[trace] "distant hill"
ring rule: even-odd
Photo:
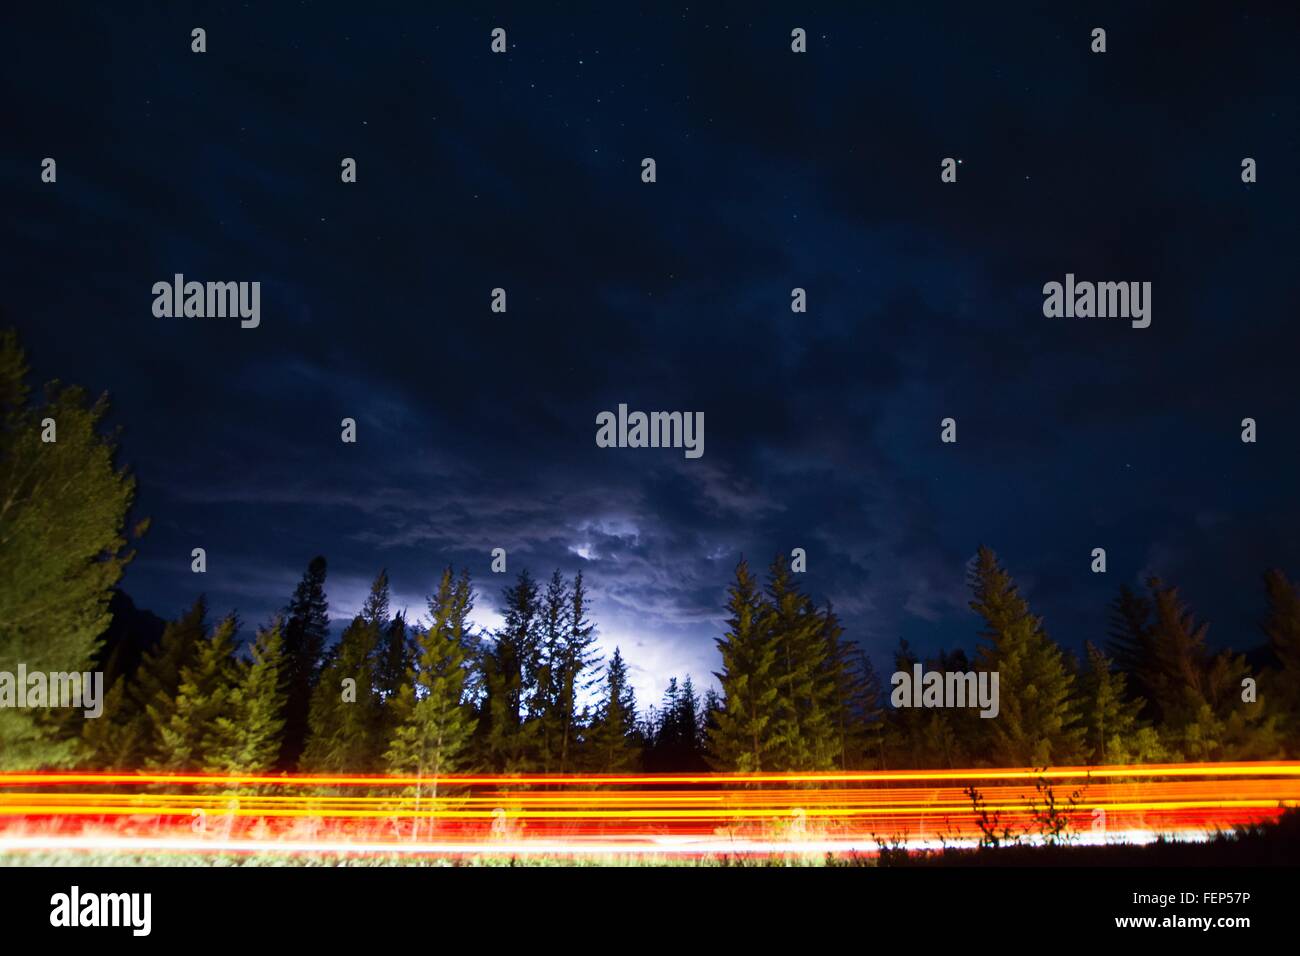
[[[138,608],[127,593],[115,587],[109,605],[112,621],[102,636],[102,645],[95,667],[106,672],[106,680],[110,685],[119,675],[134,675],[145,651],[158,643],[166,625],[165,620],[150,611]]]

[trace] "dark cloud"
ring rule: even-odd
[[[20,329],[37,373],[109,390],[151,530],[125,582],[140,603],[170,615],[193,598],[190,547],[209,549],[209,598],[256,621],[283,603],[311,554],[329,555],[334,612],[350,614],[380,566],[392,572],[400,604],[418,612],[439,566],[466,565],[479,575],[481,620],[491,624],[501,581],[486,573],[490,548],[508,548],[511,569],[583,571],[594,589],[605,649],[623,642],[643,692],[675,670],[711,671],[725,587],[740,554],[761,566],[798,545],[809,550],[808,586],[882,662],[900,635],[926,650],[974,640],[963,574],[979,542],[998,548],[1056,635],[1071,646],[1100,635],[1114,589],[1158,568],[1243,643],[1262,604],[1257,574],[1272,563],[1300,574],[1293,277],[1296,243],[1294,11],[1104,12],[1111,53],[1087,53],[1092,18],[1044,9],[994,15],[962,8],[803,14],[813,52],[789,55],[790,13],[766,7],[741,10],[502,12],[513,49],[505,59],[488,53],[486,18],[452,14],[371,17],[296,8],[115,15],[24,9],[0,64],[12,100],[3,157],[6,317]],[[149,287],[174,275],[262,281],[263,326],[151,317]],[[595,414],[618,405],[706,412],[705,456],[594,448]],[[1152,281],[1154,324],[1042,318],[1041,286],[1064,276]],[[1236,172],[1244,154],[1260,159],[1261,184],[1243,187]],[[959,185],[937,182],[941,157],[962,158]],[[189,54],[188,31],[202,19],[210,53]],[[36,181],[43,156],[59,159],[57,188]],[[939,419],[958,418],[959,444],[938,444]],[[1260,420],[1260,444],[1236,441],[1245,415]],[[359,184],[338,183],[341,157],[358,158]],[[358,446],[337,441],[344,415],[361,424]],[[1110,574],[1088,573],[1094,546],[1108,548]],[[791,287],[808,289],[810,313],[790,314]],[[639,183],[640,159],[657,157],[659,183]],[[490,289],[509,291],[507,315],[488,312]]]

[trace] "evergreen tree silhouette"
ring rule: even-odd
[[[999,672],[1000,709],[998,718],[980,721],[993,762],[1006,766],[1040,766],[1067,764],[1081,755],[1084,734],[1073,698],[1074,681],[1061,650],[1044,632],[1041,619],[1033,615],[1011,578],[1000,565],[991,549],[981,546],[971,569],[972,607],[985,622],[978,659],[983,670]]]
[[[289,769],[296,767],[306,744],[311,696],[318,682],[329,627],[328,604],[324,588],[327,570],[326,558],[317,555],[310,562],[284,614],[283,636],[287,691],[284,734],[279,763],[280,768]]]
[[[769,729],[778,695],[777,647],[764,627],[762,604],[758,587],[743,558],[737,566],[735,581],[728,590],[728,630],[716,643],[722,656],[722,670],[715,673],[722,690],[723,704],[715,713],[717,726],[710,739],[709,748],[719,769],[752,772],[773,769],[773,751],[778,747]]]

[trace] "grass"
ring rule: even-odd
[[[885,839],[880,854],[826,855],[799,853],[766,856],[710,855],[701,857],[612,855],[602,856],[512,856],[490,853],[449,857],[426,857],[378,854],[351,855],[264,853],[234,854],[65,852],[32,851],[0,853],[0,866],[255,867],[622,867],[634,866],[740,868],[841,867],[1063,867],[1293,866],[1300,862],[1300,811],[1289,810],[1276,822],[1217,833],[1209,842],[1193,843],[1162,839],[1150,844],[1093,846],[1017,844],[973,849],[948,848],[936,851],[910,851]]]

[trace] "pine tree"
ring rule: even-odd
[[[680,692],[676,676],[670,678],[659,708],[659,719],[656,729],[656,743],[667,749],[675,748],[679,742],[680,734],[678,719],[680,712]]]
[[[570,769],[582,726],[578,709],[578,696],[591,690],[597,678],[588,676],[596,662],[596,627],[588,618],[589,606],[583,575],[579,571],[568,594],[569,602],[566,619],[568,630],[562,643],[558,661],[552,666],[557,693],[554,703],[554,712],[558,720],[560,744],[558,770],[562,773]]]
[[[176,701],[184,669],[193,665],[206,638],[206,601],[201,595],[184,615],[166,625],[158,644],[144,653],[134,681],[126,686],[122,701],[100,719],[111,721],[96,746],[96,757],[109,761],[106,765],[119,766],[158,765],[163,758],[157,747],[154,718],[150,716],[151,708],[161,721],[168,719]]]
[[[238,684],[239,672],[234,656],[237,621],[231,614],[218,624],[210,637],[200,641],[193,662],[182,667],[176,695],[172,701],[157,700],[147,708],[152,731],[153,752],[152,765],[161,768],[182,771],[202,769],[207,763],[212,742],[211,729],[221,715],[229,713],[234,692]]]
[[[984,619],[985,629],[980,633],[986,643],[980,648],[979,659],[983,670],[999,672],[1000,712],[996,719],[980,720],[994,762],[1010,766],[1041,766],[1065,764],[1079,757],[1084,737],[1072,699],[1073,680],[1060,649],[1050,639],[989,547],[980,547],[969,580],[975,597],[970,606]]]
[[[635,736],[640,745],[640,762],[644,766],[649,758],[653,756],[654,743],[657,738],[662,722],[661,716],[655,704],[648,704],[643,713],[638,715],[635,731]]]
[[[660,706],[654,713],[652,732],[647,735],[644,759],[645,769],[650,772],[705,772],[710,768],[704,757],[702,740],[700,736],[700,698],[695,690],[692,678],[688,674],[680,683],[676,677],[670,679]]]
[[[881,762],[893,767],[916,768],[955,768],[988,761],[981,753],[982,762],[976,760],[970,742],[985,733],[971,711],[946,708],[933,709],[895,706],[882,729],[883,739],[882,744],[888,756]],[[923,662],[923,670],[965,672],[971,669],[965,654],[961,649],[942,653]],[[914,666],[919,660],[905,639],[900,639],[894,658],[896,673],[912,674]],[[902,685],[896,685],[891,695],[894,704],[893,695],[902,692]]]
[[[532,719],[536,721],[540,737],[539,759],[541,772],[551,772],[559,767],[565,729],[563,680],[562,675],[565,642],[568,629],[569,598],[566,585],[560,571],[556,568],[548,584],[539,613],[539,650],[532,673],[524,674],[525,685],[535,688]]]
[[[677,739],[685,754],[696,756],[700,751],[700,743],[698,733],[700,699],[694,688],[692,677],[687,673],[680,686],[675,717]]]
[[[1292,756],[1300,756],[1300,707],[1300,590],[1295,587],[1281,570],[1273,569],[1265,573],[1265,584],[1269,607],[1263,628],[1281,670],[1268,682],[1276,688],[1274,696],[1278,699],[1278,711],[1282,716],[1293,744]]]
[[[718,730],[717,713],[723,706],[723,700],[714,688],[710,687],[705,690],[700,709],[698,738],[700,742],[700,751],[706,765],[712,768],[717,762],[717,756],[711,750],[711,741]]]
[[[108,411],[107,397],[90,402],[83,389],[47,384],[42,405],[28,403],[27,364],[14,331],[0,332],[0,671],[15,672],[20,661],[31,672],[84,672],[92,669],[101,636],[110,623],[108,608],[111,593],[131,555],[125,551],[124,519],[134,497],[135,479],[114,465],[115,435],[104,434],[102,426]],[[77,739],[66,737],[50,713],[16,708],[0,708],[0,769],[69,766],[77,757]],[[43,442],[44,419],[53,419],[56,441]]]
[[[324,589],[328,564],[322,555],[312,559],[285,612],[282,633],[286,675],[287,697],[285,709],[285,725],[279,765],[288,770],[296,766],[306,744],[311,697],[319,678],[329,628],[328,603]]]
[[[1144,700],[1144,711],[1149,716],[1156,717],[1152,683],[1153,675],[1154,651],[1151,617],[1153,610],[1152,602],[1145,596],[1136,592],[1127,585],[1123,585],[1118,596],[1111,604],[1107,646],[1115,667],[1126,676],[1126,683],[1133,696]]]
[[[605,688],[590,735],[590,764],[594,772],[615,773],[633,771],[639,767],[640,749],[637,739],[637,720],[635,695],[628,681],[627,667],[617,646],[605,672]]]
[[[817,631],[814,639],[819,650],[819,662],[811,676],[809,712],[803,723],[813,759],[807,768],[821,770],[858,768],[874,757],[876,748],[870,746],[869,740],[878,729],[879,713],[870,714],[872,707],[861,698],[867,692],[865,682],[873,674],[858,673],[858,665],[868,662],[843,641],[843,628],[829,601],[824,610],[816,611]]]
[[[339,771],[368,772],[376,770],[384,749],[382,704],[375,688],[377,656],[380,634],[378,621],[362,613],[344,629],[337,646],[312,693],[309,715],[309,736],[300,761],[304,769],[317,772]]]
[[[671,677],[658,707],[652,706],[647,710],[644,732],[644,746],[642,761],[646,772],[657,773],[670,772],[676,769],[673,764],[675,745],[674,737],[676,729],[675,718],[678,706],[678,686],[676,677]]]
[[[1148,668],[1158,711],[1162,736],[1182,759],[1200,761],[1266,759],[1280,755],[1282,748],[1277,716],[1268,696],[1250,704],[1241,700],[1242,679],[1251,673],[1245,659],[1226,650],[1213,655],[1207,648],[1208,623],[1198,622],[1183,602],[1176,587],[1166,586],[1157,577],[1148,581],[1153,597],[1152,660]]]
[[[768,728],[774,768],[791,771],[825,770],[832,766],[834,730],[830,710],[833,681],[828,683],[830,661],[824,622],[807,596],[799,591],[783,558],[778,555],[771,565],[762,626],[776,647],[776,694],[773,718]]]
[[[148,612],[140,612],[124,592],[116,589],[110,607],[114,622],[104,636],[104,644],[99,653],[96,668],[102,671],[106,691],[100,717],[82,721],[80,750],[82,766],[100,769],[127,769],[138,765],[143,749],[141,710],[131,697],[145,653],[158,645],[167,624]],[[151,632],[150,624],[156,620],[159,625],[156,635]]]
[[[126,770],[134,767],[139,763],[144,747],[142,723],[133,719],[136,713],[129,696],[129,685],[126,677],[119,677],[109,685],[105,694],[102,713],[98,719],[86,720],[83,725],[81,753],[86,766],[101,770]]]
[[[1289,675],[1288,683],[1300,689],[1300,589],[1293,585],[1281,570],[1272,569],[1265,573],[1265,585],[1269,608],[1263,627],[1273,652],[1285,675]]]
[[[286,696],[284,685],[284,662],[281,633],[282,622],[278,619],[268,627],[260,631],[250,649],[250,661],[238,664],[238,678],[230,697],[229,710],[214,717],[205,745],[205,770],[232,773],[257,773],[269,770],[278,758],[284,722],[283,713]]]
[[[879,767],[883,756],[884,711],[881,704],[879,679],[869,658],[859,646],[841,641],[842,630],[833,611],[828,606],[824,619],[835,698],[831,711],[833,723],[833,764],[837,770],[855,770]]]
[[[539,598],[537,584],[525,569],[519,576],[515,585],[504,590],[504,626],[496,632],[493,644],[482,653],[482,661],[485,690],[480,738],[480,745],[484,764],[499,772],[513,773],[531,770],[537,763],[538,723],[530,719],[536,688],[528,685],[525,679],[539,671],[540,643],[538,629]]]
[[[385,625],[378,652],[376,679],[379,693],[387,712],[389,703],[394,700],[406,680],[407,671],[415,666],[415,653],[412,639],[409,635],[404,613],[399,612]],[[395,725],[387,716],[384,723],[390,733]]]
[[[1094,643],[1087,642],[1085,646],[1086,658],[1081,684],[1081,696],[1086,729],[1085,756],[1087,762],[1098,765],[1139,763],[1164,760],[1168,756],[1153,728],[1141,724],[1139,717],[1145,703],[1142,698],[1128,699],[1125,672],[1114,669],[1112,662]]]
[[[387,569],[381,569],[371,587],[361,612],[360,616],[377,631],[382,631],[390,622],[390,584]]]
[[[1197,621],[1183,603],[1176,587],[1165,587],[1157,577],[1147,582],[1153,596],[1154,616],[1149,657],[1145,665],[1146,682],[1154,696],[1154,702],[1162,723],[1178,727],[1196,719],[1196,715],[1209,701],[1208,691],[1209,659],[1206,643],[1208,624]]]
[[[398,720],[397,729],[384,758],[390,771],[428,778],[433,796],[437,797],[439,777],[464,769],[477,718],[466,698],[467,660],[465,637],[474,600],[467,574],[455,581],[450,567],[445,570],[429,602],[430,626],[417,634],[417,661],[395,699],[394,707]]]
[[[736,579],[728,592],[728,632],[716,641],[722,656],[722,671],[715,673],[723,693],[723,707],[716,712],[717,727],[710,740],[710,750],[720,769],[752,772],[773,769],[771,759],[776,746],[768,728],[777,696],[777,647],[764,629],[760,594],[746,562],[742,559],[736,570]]]
[[[385,713],[380,689],[381,645],[389,618],[389,584],[387,572],[382,570],[373,582],[360,614],[345,628],[338,643],[327,657],[311,697],[309,711],[309,736],[300,762],[304,769],[323,771],[369,772],[379,769],[386,741]]]
[[[453,590],[452,603],[453,610],[449,618],[450,624],[450,636],[464,652],[467,660],[472,658],[479,645],[479,635],[473,631],[469,617],[475,604],[476,597],[468,571],[462,570]]]

